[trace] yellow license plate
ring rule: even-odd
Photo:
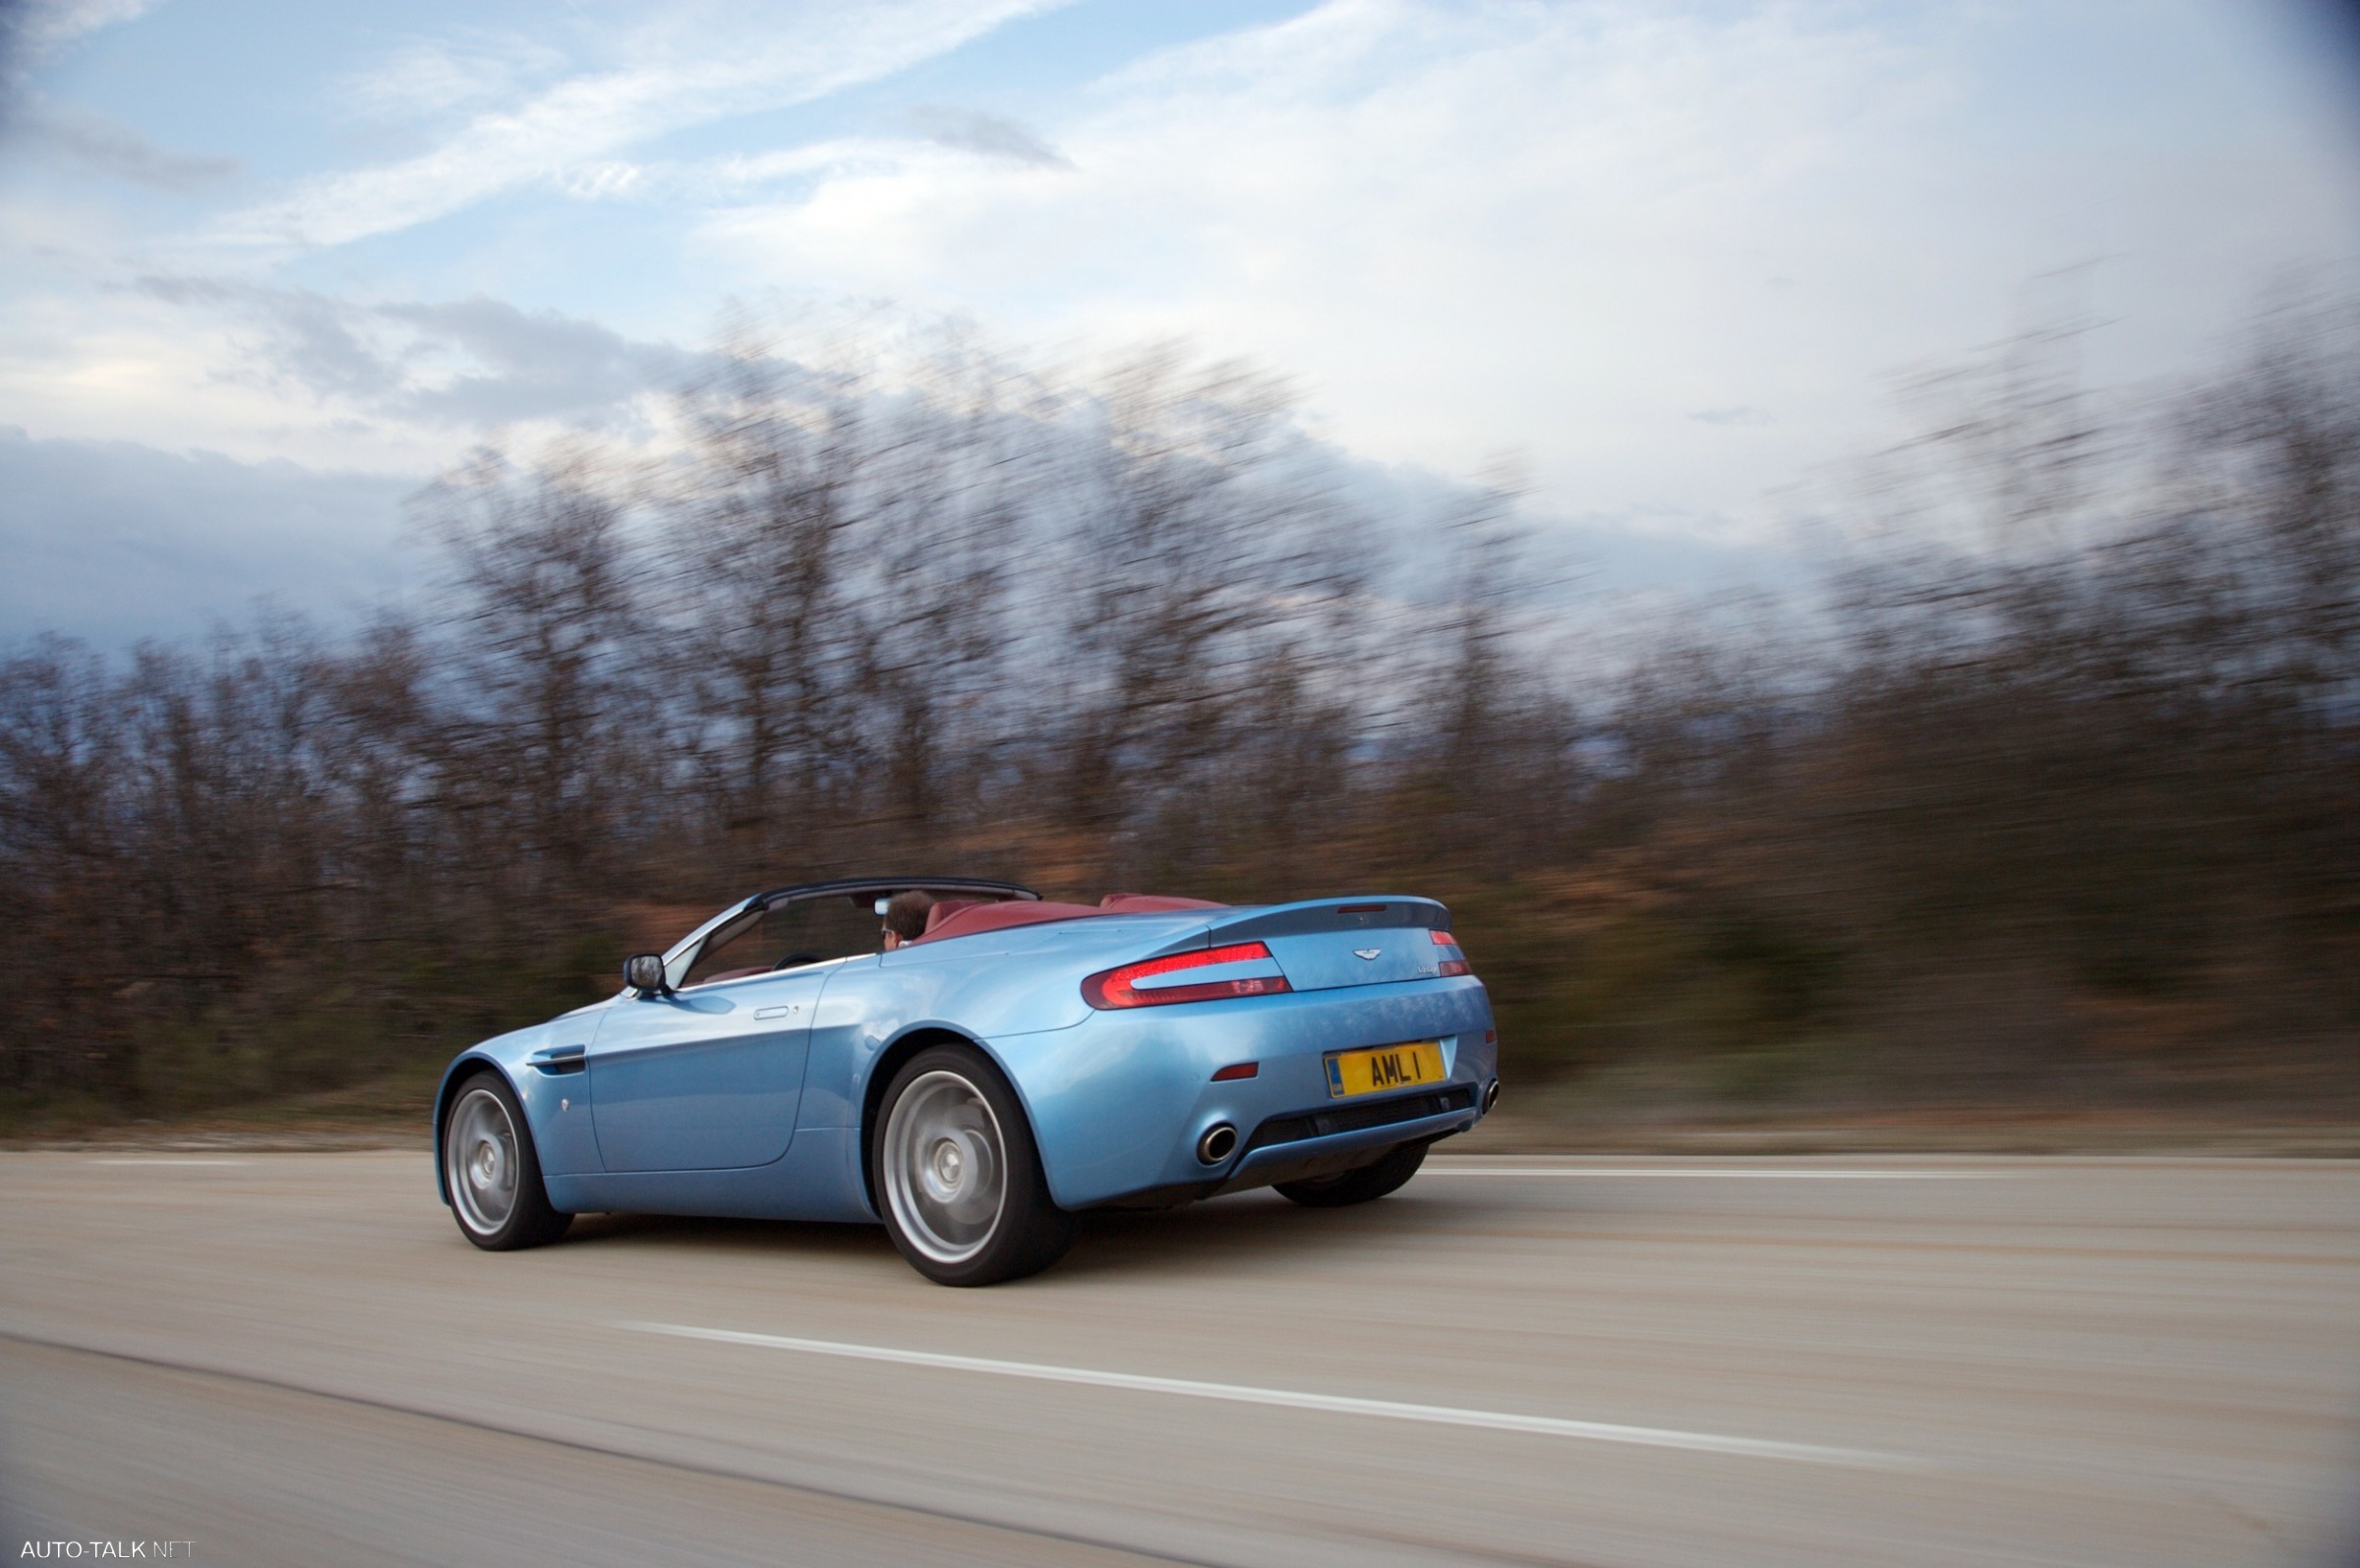
[[[1430,1040],[1328,1055],[1325,1062],[1330,1098],[1343,1098],[1439,1081],[1446,1075],[1440,1042]]]

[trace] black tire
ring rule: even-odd
[[[1405,1185],[1421,1168],[1429,1143],[1421,1141],[1397,1146],[1372,1164],[1332,1176],[1302,1181],[1275,1184],[1275,1191],[1296,1204],[1314,1208],[1332,1208],[1364,1203],[1387,1195]]]
[[[869,1155],[875,1203],[897,1248],[917,1271],[939,1284],[967,1287],[988,1285],[1039,1272],[1064,1255],[1075,1235],[1075,1219],[1051,1200],[1035,1143],[1020,1101],[992,1063],[972,1046],[942,1045],[922,1050],[900,1069],[881,1099]]]
[[[466,1078],[455,1090],[438,1137],[438,1155],[450,1207],[463,1236],[480,1249],[498,1251],[537,1247],[558,1240],[570,1225],[573,1215],[556,1210],[549,1201],[528,1124],[511,1088],[498,1073],[486,1071]]]

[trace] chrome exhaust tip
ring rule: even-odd
[[[1225,1160],[1236,1150],[1239,1135],[1233,1126],[1222,1122],[1208,1130],[1201,1137],[1196,1146],[1196,1155],[1200,1162],[1209,1166],[1218,1164]]]
[[[1487,1115],[1491,1113],[1499,1102],[1501,1090],[1500,1080],[1495,1077],[1488,1084],[1484,1091],[1481,1104],[1481,1113]]]

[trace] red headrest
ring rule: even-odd
[[[932,942],[1031,924],[1098,916],[1113,912],[1096,906],[1032,900],[1013,900],[1005,901],[980,903],[959,910],[937,924],[930,922],[928,929],[911,945]]]
[[[1114,892],[1101,899],[1100,908],[1110,912],[1135,913],[1223,908],[1230,906],[1213,901],[1174,896],[1155,896]]]
[[[924,931],[929,933],[954,914],[976,906],[981,900],[967,899],[944,899],[936,901],[929,907]]]

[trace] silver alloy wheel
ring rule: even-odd
[[[885,1129],[883,1165],[888,1200],[901,1230],[914,1248],[933,1262],[952,1266],[980,1253],[998,1228],[1007,1192],[1005,1143],[996,1118],[977,1086],[954,1072],[936,1069],[913,1080],[896,1100]]]
[[[444,1137],[444,1171],[449,1191],[462,1223],[474,1234],[488,1237],[496,1234],[507,1220],[515,1204],[519,1175],[517,1134],[506,1108],[490,1089],[478,1086],[464,1095],[449,1117]]]

